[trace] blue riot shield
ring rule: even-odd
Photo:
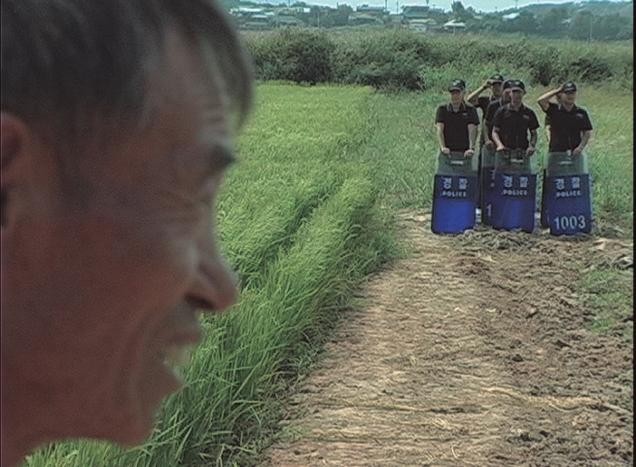
[[[480,185],[480,194],[481,222],[484,225],[491,225],[492,209],[492,197],[494,192],[495,180],[494,174],[495,168],[495,153],[494,149],[489,149],[484,145],[481,150],[481,164],[479,181]]]
[[[545,168],[543,171],[543,187],[541,195],[540,219],[541,229],[545,229],[549,228],[549,222],[547,214],[547,208],[546,195],[547,191],[545,186],[547,175],[546,176],[547,171]]]
[[[478,159],[474,156],[467,159],[462,152],[451,152],[450,156],[440,153],[438,157],[438,166],[434,181],[432,217],[431,226],[433,233],[440,234],[457,234],[473,228],[475,224],[475,212],[478,189],[476,163]]]
[[[570,151],[566,152],[548,153],[548,162],[544,182],[544,190],[543,197],[545,202],[542,208],[542,217],[544,217],[552,235],[573,235],[590,232],[592,225],[591,180],[588,172],[586,155],[572,156]]]
[[[530,233],[534,231],[535,225],[536,191],[536,174],[533,168],[532,158],[525,155],[525,151],[521,150],[509,151],[497,151],[495,158],[494,185],[492,197],[491,224],[494,228],[502,230],[521,230]]]

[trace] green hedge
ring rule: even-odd
[[[632,90],[633,64],[631,43],[587,43],[564,40],[544,40],[521,37],[505,38],[494,36],[432,34],[426,35],[402,29],[392,30],[350,31],[337,33],[296,28],[246,34],[246,43],[253,57],[257,76],[261,80],[280,80],[311,83],[328,82],[347,84],[369,85],[379,89],[397,89],[418,90],[442,86],[449,80],[460,76],[475,86],[493,71],[512,74],[532,84],[548,85],[562,82],[569,79],[589,83],[603,83],[611,81],[623,88]]]

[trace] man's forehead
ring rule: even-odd
[[[175,31],[171,31],[166,37],[162,56],[148,74],[147,89],[145,127],[167,112],[171,113],[190,112],[194,111],[202,117],[204,125],[218,131],[219,125],[225,126],[228,117],[229,101],[225,84],[213,56],[201,43]],[[204,129],[204,133],[211,132]]]
[[[191,92],[197,93],[199,98],[204,98],[213,106],[227,106],[228,98],[224,81],[213,52],[210,45],[193,37],[188,37],[173,29],[166,36],[163,49],[163,55],[150,78],[150,91],[152,92],[153,85],[161,88],[167,95],[179,100],[184,93]]]

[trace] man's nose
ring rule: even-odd
[[[238,295],[238,280],[236,275],[231,269],[225,260],[221,256],[215,255],[201,261],[197,273],[195,281],[189,292],[200,304],[201,311],[219,312],[225,310],[233,305],[237,301]]]

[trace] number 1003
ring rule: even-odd
[[[567,216],[555,217],[553,220],[555,224],[556,230],[560,230],[579,229],[584,229],[586,226],[586,219],[584,215],[573,215]]]

